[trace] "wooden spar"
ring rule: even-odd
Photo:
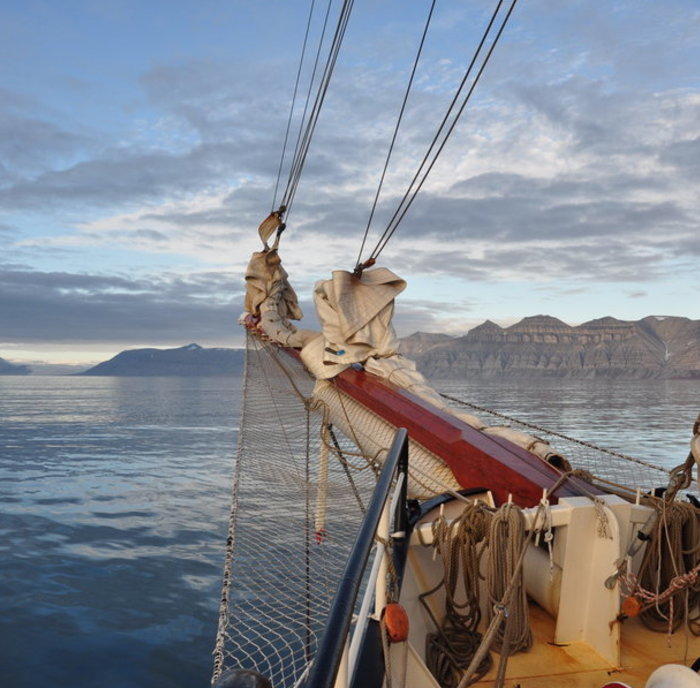
[[[439,457],[449,466],[460,485],[465,489],[481,487],[491,490],[497,504],[507,501],[510,493],[519,506],[528,507],[538,504],[545,488],[549,492],[559,477],[559,473],[542,459],[504,438],[488,435],[449,413],[441,410],[410,392],[366,371],[348,368],[332,380],[339,389],[396,427],[406,427],[411,439]],[[579,481],[570,478],[550,499],[555,504],[557,497],[576,496],[599,491],[586,483],[584,492]]]
[[[539,503],[545,489],[551,502],[556,503],[558,497],[603,493],[598,489],[573,477],[568,480],[552,496],[551,489],[561,476],[554,468],[537,456],[504,438],[490,435],[474,428],[455,416],[434,406],[427,401],[389,381],[360,369],[348,368],[330,381],[343,392],[395,427],[407,428],[410,439],[442,459],[450,468],[457,482],[465,489],[480,487],[491,490],[497,505],[506,502],[510,493],[520,507],[530,507]],[[299,351],[293,348],[275,345],[293,358],[299,358]],[[246,320],[246,327],[260,334],[255,320]]]

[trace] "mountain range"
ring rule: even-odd
[[[574,326],[550,316],[540,315],[526,318],[506,328],[487,320],[460,337],[440,333],[417,332],[400,340],[400,352],[415,360],[419,369],[429,378],[460,378],[480,376],[654,378],[677,378],[700,379],[700,320],[671,316],[650,316],[634,322],[605,317]],[[243,371],[244,349],[204,348],[194,343],[182,347],[167,349],[148,348],[125,350],[112,358],[81,372],[69,368],[59,372],[95,376],[202,376],[237,375]],[[0,358],[0,375],[25,375],[29,373],[59,373],[55,366],[33,367],[15,364]]]
[[[0,375],[25,375],[30,374],[31,370],[28,366],[19,364],[14,364],[0,357]]]
[[[420,371],[432,378],[487,376],[522,376],[644,378],[700,378],[700,320],[671,316],[650,316],[633,322],[606,317],[573,326],[551,316],[539,315],[525,318],[506,328],[488,320],[460,336],[446,338],[445,334],[417,332],[401,341],[401,351],[415,360]]]

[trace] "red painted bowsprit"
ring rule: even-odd
[[[559,478],[559,472],[540,458],[506,439],[482,432],[451,414],[441,410],[414,394],[364,370],[349,368],[331,380],[340,390],[394,426],[406,428],[411,439],[439,457],[450,467],[455,478],[464,489],[479,487],[491,490],[497,504],[503,503],[511,495],[516,503],[524,507],[534,506],[539,502],[545,489],[549,492]],[[548,498],[554,504],[560,496],[575,496],[600,492],[595,487],[586,484],[585,490],[579,488],[577,479],[570,479]],[[245,326],[259,333],[256,319],[247,317]],[[298,350],[287,347],[279,348],[294,358],[299,358]]]
[[[406,427],[411,439],[438,456],[450,467],[456,479],[463,488],[483,487],[491,490],[497,503],[503,503],[511,493],[514,501],[522,506],[534,506],[541,500],[544,489],[550,490],[559,478],[559,473],[540,458],[504,438],[489,435],[476,429],[449,413],[441,410],[406,390],[363,370],[349,368],[332,379],[339,389],[396,427]],[[577,487],[577,481],[570,479],[551,496],[551,501],[556,502],[556,497],[581,495],[585,492]],[[586,493],[597,492],[590,485],[586,485]]]

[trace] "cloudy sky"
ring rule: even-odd
[[[269,208],[308,4],[306,0],[227,1],[5,0],[0,6],[0,355],[13,360],[92,361],[138,345],[240,344],[241,277],[248,255],[259,246],[255,228]],[[506,324],[529,314],[548,313],[573,323],[609,314],[626,320],[656,313],[700,317],[698,262],[700,254],[700,9],[695,1],[521,0],[469,108],[422,192],[383,255],[383,263],[410,281],[398,304],[397,327],[403,335],[416,329],[460,332],[488,317]],[[357,0],[283,244],[283,258],[308,312],[311,285],[337,268],[352,268],[428,4],[427,0]],[[491,0],[439,0],[374,227],[378,232],[395,206],[433,134],[493,6]]]

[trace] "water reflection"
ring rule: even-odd
[[[17,688],[36,685],[38,676],[49,679],[52,685],[69,687],[206,686],[215,623],[240,383],[237,379],[0,378],[0,499],[4,504],[0,525],[0,683]]]

